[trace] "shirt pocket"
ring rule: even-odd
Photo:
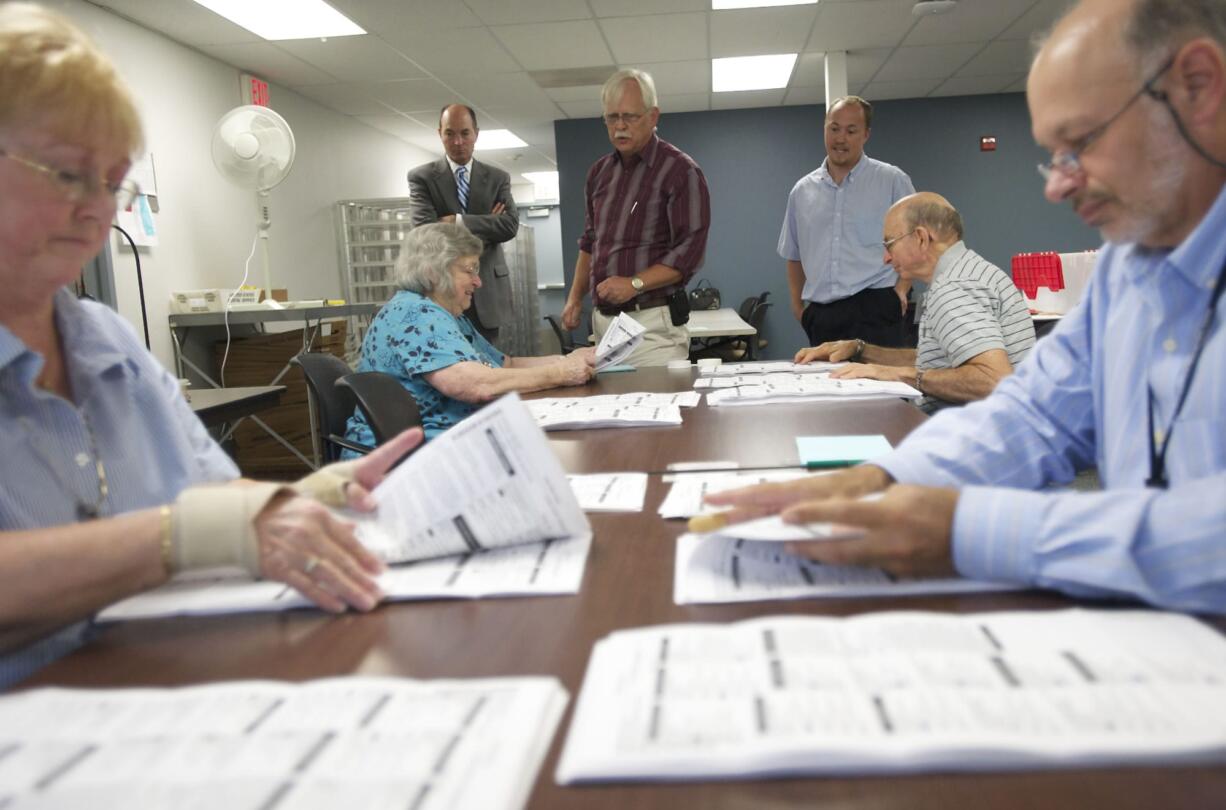
[[[880,218],[870,215],[859,215],[854,218],[851,232],[857,243],[863,247],[873,247],[884,253],[883,240],[883,228],[884,216]]]

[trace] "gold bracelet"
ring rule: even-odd
[[[851,362],[861,362],[866,345],[865,341],[862,339],[856,339],[856,348],[850,359]]]
[[[169,505],[163,505],[159,507],[160,525],[160,551],[163,568],[168,576],[173,576],[174,572],[173,547],[173,525],[172,510]]]

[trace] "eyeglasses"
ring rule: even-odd
[[[892,249],[893,245],[905,238],[917,232],[914,228],[912,231],[888,240],[882,242],[882,246],[885,251],[892,253]]]
[[[1165,101],[1166,93],[1152,86],[1174,63],[1176,57],[1172,55],[1114,115],[1079,139],[1072,148],[1053,153],[1050,161],[1036,165],[1045,182],[1051,179],[1052,174],[1057,172],[1067,177],[1075,174],[1082,170],[1081,155],[1100,138],[1104,135],[1110,126],[1121,117],[1141,96],[1148,96],[1159,101]]]
[[[479,263],[475,263],[467,265],[461,264],[457,262],[453,265],[453,269],[467,274],[473,277],[479,277],[480,266]]]
[[[624,123],[629,126],[634,124],[643,118],[646,113],[607,113],[603,115],[603,119],[607,126],[615,126],[620,122]]]
[[[127,209],[141,192],[135,181],[125,180],[115,183],[100,179],[93,175],[79,173],[47,166],[41,163],[17,156],[0,149],[0,157],[9,159],[46,176],[65,198],[73,202],[79,202],[91,198],[102,189],[115,200],[119,209]]]

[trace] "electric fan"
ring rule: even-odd
[[[273,300],[267,242],[271,219],[269,207],[269,191],[286,178],[293,163],[295,152],[294,135],[285,119],[266,106],[246,105],[229,110],[218,122],[213,132],[211,152],[214,164],[223,175],[240,186],[255,190],[257,194],[257,225],[263,269],[263,279],[268,301]]]

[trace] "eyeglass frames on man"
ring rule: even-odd
[[[898,242],[916,233],[916,229],[912,229],[912,230],[904,234],[882,242],[882,246],[885,251],[892,253],[893,246]]]
[[[646,113],[607,113],[603,115],[603,119],[607,126],[615,126],[620,122],[624,123],[629,126],[633,125],[643,118]]]
[[[1072,148],[1053,153],[1050,160],[1037,165],[1038,172],[1045,182],[1051,179],[1052,174],[1057,172],[1065,176],[1072,176],[1081,170],[1080,156],[1088,149],[1140,98],[1146,95],[1158,101],[1165,101],[1165,94],[1152,86],[1174,63],[1176,56],[1172,55],[1127,101],[1116,113],[1082,137]]]
[[[79,173],[52,167],[11,153],[0,148],[0,158],[6,158],[44,175],[69,201],[76,202],[92,198],[100,189],[105,189],[108,195],[114,198],[119,209],[127,209],[141,192],[135,181],[125,180],[115,183],[100,179],[93,175]]]

